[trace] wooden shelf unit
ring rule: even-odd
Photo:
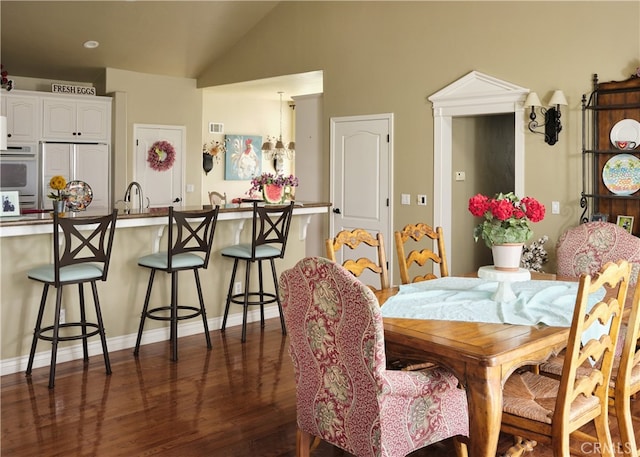
[[[605,186],[602,173],[605,165],[611,158],[619,154],[629,154],[640,158],[640,143],[635,149],[625,150],[618,150],[610,139],[611,130],[620,120],[633,119],[640,122],[640,78],[632,77],[624,81],[598,82],[597,74],[593,75],[593,92],[582,96],[582,169],[583,175],[582,192],[580,204],[583,209],[580,222],[588,222],[595,213],[607,214],[609,222],[616,223],[618,216],[634,216],[634,223],[632,233],[640,237],[640,190],[628,196],[615,194]]]

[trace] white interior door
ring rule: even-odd
[[[183,193],[184,171],[184,153],[186,146],[185,126],[141,125],[134,125],[135,152],[134,180],[142,186],[145,202],[148,197],[149,207],[164,207],[176,204],[180,207],[184,197]],[[163,140],[168,142],[173,146],[176,155],[173,166],[169,170],[159,171],[152,168],[147,161],[149,151],[154,142]],[[136,195],[131,196],[131,207],[136,208],[138,199]]]
[[[391,282],[393,280],[390,247],[392,243],[392,172],[392,150],[390,141],[393,121],[392,113],[379,115],[331,118],[331,201],[333,205],[333,214],[330,225],[330,233],[332,237],[341,230],[350,230],[361,228],[375,234],[381,232],[385,242],[385,249]],[[337,253],[337,259],[340,263],[349,258],[356,259],[363,256],[372,257],[372,252],[363,250],[347,250]],[[364,272],[362,278],[363,282],[376,285],[379,281],[372,272]]]

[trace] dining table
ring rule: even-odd
[[[502,414],[502,390],[505,380],[517,369],[524,366],[538,364],[559,353],[566,345],[569,333],[569,326],[537,325],[528,325],[494,322],[447,320],[442,318],[392,317],[385,316],[385,304],[398,296],[399,286],[375,292],[382,309],[386,350],[389,357],[400,356],[418,361],[433,362],[452,371],[466,390],[469,415],[469,431],[468,452],[471,457],[496,457]],[[576,283],[573,278],[557,278],[553,275],[538,275],[534,273],[532,277],[533,281],[567,279]]]

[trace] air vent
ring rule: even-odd
[[[224,124],[222,123],[215,123],[211,122],[210,124],[209,122],[209,133],[221,134],[224,133]]]

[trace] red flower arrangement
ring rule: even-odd
[[[147,160],[151,168],[157,171],[165,171],[170,169],[174,163],[176,154],[173,146],[168,142],[163,140],[161,141],[156,141],[148,151]]]
[[[495,245],[511,243],[523,243],[532,237],[533,233],[530,227],[531,222],[538,222],[544,219],[545,213],[545,206],[532,197],[519,198],[512,192],[506,194],[498,193],[492,199],[480,193],[470,198],[468,208],[472,215],[484,218],[484,221],[474,228],[474,238],[476,242],[481,237],[489,248]]]

